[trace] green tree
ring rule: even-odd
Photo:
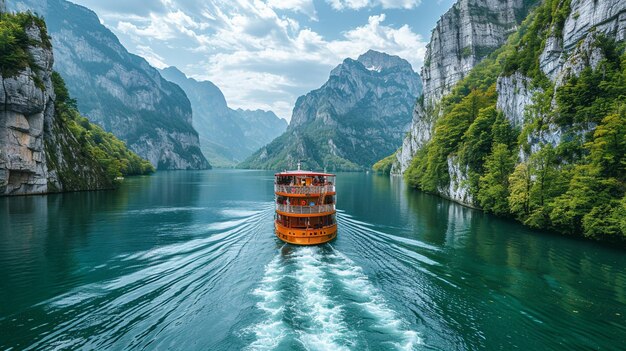
[[[396,155],[395,153],[375,163],[372,167],[373,170],[384,174],[390,174],[391,169],[396,159]]]
[[[551,144],[546,144],[535,153],[530,156],[530,175],[533,180],[530,188],[529,211],[528,216],[523,222],[530,226],[538,228],[546,227],[550,224],[548,202],[553,200],[556,196],[561,194],[565,190],[560,186],[559,179],[560,171],[556,162],[556,157],[555,150]]]
[[[458,103],[454,105],[437,121],[432,139],[426,149],[424,157],[420,157],[419,162],[411,165],[417,167],[418,171],[410,173],[413,176],[419,174],[419,178],[415,180],[421,189],[431,192],[436,192],[439,186],[446,185],[450,182],[448,171],[447,160],[450,155],[457,152],[461,146],[463,137],[474,122],[478,119],[482,109],[488,108],[495,103],[495,85],[492,85],[487,91],[473,90]],[[479,135],[481,126],[485,124],[483,120],[491,118],[493,111],[489,110],[485,114],[475,129]]]
[[[493,129],[498,113],[493,105],[481,110],[476,118],[462,137],[463,145],[461,153],[461,162],[468,165],[474,172],[481,174],[485,159],[490,153],[492,147],[493,137]]]
[[[508,200],[511,213],[518,219],[523,220],[530,214],[530,206],[531,190],[533,183],[531,177],[531,171],[530,162],[524,162],[517,165],[512,173],[509,177],[509,186],[510,192]]]
[[[594,133],[594,140],[589,146],[591,153],[591,159],[594,164],[598,165],[603,176],[608,177],[615,177],[622,181],[626,181],[626,112],[612,114],[604,118],[599,126],[598,125]]]
[[[496,143],[493,147],[491,155],[487,159],[485,163],[485,174],[480,177],[480,182],[478,196],[479,203],[484,210],[499,215],[508,215],[510,211],[508,202],[509,194],[509,176],[512,172],[515,164],[513,156],[506,144]]]

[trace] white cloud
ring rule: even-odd
[[[293,35],[289,35],[289,24],[281,22],[277,17],[265,35],[258,37],[242,30],[252,19],[231,19],[237,26],[227,26],[217,34],[207,39],[206,45],[220,47],[219,54],[212,55],[210,59],[200,64],[206,71],[195,78],[211,80],[222,89],[230,104],[236,107],[249,108],[271,108],[281,117],[290,118],[292,108],[297,96],[319,87],[328,77],[329,71],[347,57],[355,58],[370,49],[381,51],[397,55],[408,60],[416,70],[421,64],[426,44],[421,36],[413,32],[407,24],[398,28],[384,25],[385,15],[381,14],[369,17],[367,24],[345,32],[337,40],[328,40],[318,33],[307,28],[297,30]]]
[[[299,12],[304,14],[308,16],[312,19],[317,20],[316,10],[314,5],[313,0],[268,0],[267,5],[274,9],[285,10],[289,10],[295,12]]]
[[[416,72],[421,65],[426,49],[426,44],[421,36],[413,32],[408,25],[404,25],[397,29],[381,24],[385,19],[385,14],[369,16],[367,24],[344,33],[345,39],[329,42],[327,47],[338,57],[353,57],[370,49],[397,55],[405,59],[410,62]]]
[[[421,3],[421,0],[326,0],[335,10],[341,10],[348,9],[357,10],[362,9],[367,7],[371,8],[380,6],[385,9],[410,9],[418,7]]]
[[[138,45],[136,48],[136,54],[141,56],[147,60],[149,64],[157,68],[162,69],[169,66],[164,62],[164,58],[153,51],[150,47],[142,45]]]
[[[143,18],[139,20],[137,24],[125,21],[119,21],[116,28],[123,33],[140,37],[146,37],[151,39],[164,40],[172,39],[181,33],[191,37],[197,36],[195,30],[204,30],[210,26],[206,23],[198,22],[194,21],[191,17],[180,10],[166,13],[165,15],[150,14],[149,18]]]

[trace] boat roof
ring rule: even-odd
[[[274,174],[276,175],[274,176],[335,176],[335,174],[326,173],[322,172],[318,172],[301,170],[296,170],[294,171],[286,171]]]

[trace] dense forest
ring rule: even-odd
[[[516,33],[512,34],[507,43],[479,64],[430,113],[437,116],[433,137],[426,146],[417,153],[404,176],[410,185],[427,192],[436,193],[451,182],[447,159],[454,156],[466,170],[468,187],[475,205],[497,215],[513,217],[529,226],[597,239],[622,241],[626,239],[626,57],[624,42],[616,42],[600,33],[593,33],[593,47],[600,50],[602,59],[595,67],[588,65],[577,75],[571,73],[557,86],[540,70],[539,59],[549,36],[559,36],[570,11],[569,1],[546,0],[533,11]],[[523,125],[514,127],[496,107],[496,83],[498,76],[509,76],[516,72],[532,79],[530,88],[535,92],[532,105],[527,109]],[[556,128],[562,132],[561,141],[555,146],[536,137]],[[387,172],[394,158],[386,158],[377,164],[376,169]]]

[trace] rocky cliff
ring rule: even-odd
[[[192,110],[185,93],[176,85],[162,78],[157,70],[149,65],[144,59],[129,53],[120,43],[116,36],[101,24],[96,14],[86,8],[64,0],[19,0],[8,4],[10,9],[23,11],[30,10],[43,16],[48,24],[56,59],[54,68],[63,76],[71,93],[78,101],[79,111],[126,142],[131,149],[160,169],[202,169],[210,166],[200,151],[198,136],[192,125]]]
[[[412,69],[409,63],[401,58],[370,50],[356,60],[347,59],[331,71],[329,79],[322,87],[298,98],[294,108],[291,121],[286,133],[258,151],[242,164],[241,167],[275,169],[294,168],[298,160],[306,160],[306,166],[313,169],[346,170],[359,170],[371,167],[372,164],[398,147],[410,123],[412,107],[416,98],[421,94],[421,79]]]
[[[577,76],[587,67],[594,69],[605,58],[598,43],[600,36],[605,36],[622,43],[626,37],[626,2],[618,0],[592,1],[584,0],[571,0],[569,4],[568,15],[560,25],[563,29],[551,30],[545,39],[546,43],[538,59],[538,64],[543,74],[554,83],[554,89],[558,89],[569,76]],[[533,104],[532,97],[542,88],[532,84],[532,80],[526,73],[518,70],[512,74],[502,75],[498,78],[498,106],[513,124],[519,126],[523,125],[527,108]],[[555,146],[559,143],[562,132],[554,128],[548,133],[544,133],[543,138]]]
[[[188,77],[175,67],[170,67],[160,71],[164,78],[179,85],[185,92],[189,98],[194,114],[193,125],[199,134],[201,149],[213,166],[224,167],[232,167],[242,161],[254,152],[284,132],[287,127],[287,122],[277,117],[273,112],[259,110],[253,111],[239,109],[235,110],[228,107],[226,100],[219,88],[209,81],[198,81]]]
[[[426,104],[432,104],[437,102],[480,61],[496,49],[503,45],[509,34],[515,31],[519,23],[527,16],[529,6],[534,2],[527,0],[459,0],[441,17],[431,35],[431,39],[427,47],[422,76],[424,87],[424,96]]]
[[[434,124],[439,112],[437,105],[443,96],[449,93],[456,83],[463,79],[476,64],[503,44],[509,35],[516,30],[519,24],[526,16],[529,9],[536,1],[532,0],[459,0],[441,17],[432,33],[421,74],[424,86],[424,98],[414,107],[412,124],[408,135],[404,138],[402,146],[396,153],[397,159],[390,171],[395,174],[401,174],[405,172],[415,154],[430,140]]]
[[[25,33],[24,45],[3,46],[4,50],[0,56],[3,64],[0,76],[0,195],[14,195],[37,194],[60,191],[82,190],[108,188],[113,186],[113,178],[108,176],[103,168],[91,158],[86,156],[85,148],[68,129],[67,124],[59,118],[55,110],[55,93],[52,80],[53,53],[43,20],[26,14],[11,15],[5,14],[1,23],[3,32],[11,37],[19,37]],[[13,61],[8,58],[20,52],[25,53],[23,62]]]

